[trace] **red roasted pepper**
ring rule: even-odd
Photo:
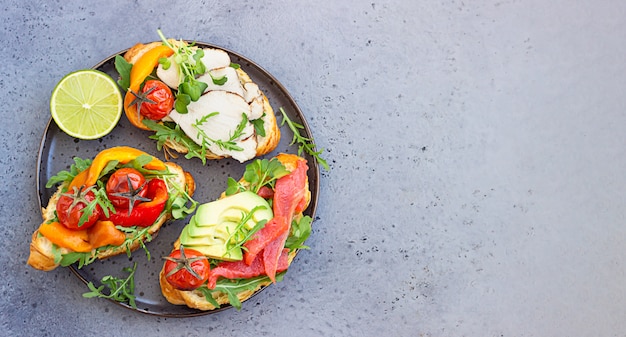
[[[142,202],[134,206],[129,216],[128,209],[116,209],[116,213],[111,213],[108,219],[117,225],[128,227],[134,226],[147,227],[153,225],[154,223],[162,212],[169,197],[167,187],[163,180],[154,178],[147,183],[147,187],[148,191],[146,197],[152,201]]]

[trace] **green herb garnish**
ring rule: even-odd
[[[312,218],[309,216],[303,216],[299,221],[293,220],[291,226],[289,235],[285,243],[285,247],[291,250],[298,249],[309,249],[309,247],[302,244],[310,237]]]
[[[78,157],[73,157],[74,162],[75,163],[71,165],[69,171],[61,171],[56,174],[50,178],[46,184],[45,188],[50,188],[58,183],[71,182],[74,178],[79,173],[87,169],[91,165],[92,159],[82,159]]]
[[[181,76],[175,102],[175,108],[179,113],[183,114],[188,112],[187,107],[191,101],[197,101],[208,86],[206,83],[197,80],[197,76],[204,74],[207,70],[202,60],[205,52],[200,48],[193,48],[194,44],[188,45],[181,40],[177,48],[170,43],[160,30],[156,30],[163,42],[163,44],[171,48],[174,52],[173,58],[174,64],[178,66],[179,73]],[[211,75],[213,82],[217,82],[226,81],[225,77],[221,78],[215,78]],[[166,67],[172,66],[169,62],[158,60]]]
[[[243,245],[246,241],[250,240],[255,233],[265,226],[267,220],[262,220],[257,223],[249,230],[245,228],[246,223],[251,220],[254,213],[260,209],[267,209],[267,207],[260,205],[262,206],[257,206],[250,210],[250,212],[242,212],[242,217],[232,232],[228,232],[229,237],[225,240],[226,244],[226,248],[227,252],[224,256],[230,256],[232,251],[240,249],[246,249]]]
[[[226,195],[231,195],[242,191],[249,190],[255,193],[259,191],[262,186],[267,186],[273,189],[276,180],[290,173],[278,159],[272,158],[271,160],[265,159],[257,159],[247,165],[242,179],[248,183],[244,185],[235,180],[231,177],[228,178],[227,183]]]
[[[202,147],[194,142],[190,137],[185,134],[178,124],[168,122],[160,124],[148,119],[143,119],[142,123],[156,133],[148,137],[157,141],[157,150],[161,151],[165,145],[167,148],[167,142],[170,141],[182,144],[188,151],[185,155],[185,159],[198,158],[202,161],[203,165],[206,164],[206,160],[207,149]]]
[[[281,123],[281,127],[286,123],[293,133],[294,134],[290,145],[297,143],[299,144],[298,155],[300,155],[304,152],[314,157],[320,164],[324,169],[329,170],[329,166],[325,160],[320,157],[320,155],[324,150],[315,151],[315,145],[312,138],[302,136],[299,130],[304,129],[304,126],[289,119],[289,118],[282,107],[279,109],[283,117],[283,119]]]
[[[115,67],[121,78],[116,82],[125,92],[129,88],[130,84],[130,72],[133,65],[125,60],[121,55],[115,55]]]
[[[205,285],[197,289],[199,291],[204,295],[207,301],[217,308],[221,307],[213,297],[213,293],[220,292],[227,294],[230,304],[238,310],[241,310],[242,305],[237,295],[238,294],[244,291],[253,291],[261,284],[270,280],[268,276],[265,275],[246,279],[218,279],[215,289],[208,289]],[[279,282],[283,280],[286,271],[276,274],[276,281]]]
[[[82,296],[86,298],[95,298],[93,297],[111,299],[122,303],[127,302],[132,308],[136,309],[137,307],[135,301],[134,288],[135,290],[134,278],[137,266],[136,261],[131,269],[130,267],[123,268],[123,271],[129,273],[128,277],[124,279],[111,276],[111,275],[104,276],[101,280],[102,286],[97,287],[91,282],[87,283],[88,288],[92,291],[84,293]],[[109,288],[109,294],[104,293],[105,288]]]
[[[114,226],[119,230],[127,234],[130,234],[120,246],[126,248],[127,255],[130,259],[131,255],[131,249],[133,245],[137,242],[146,254],[148,260],[150,261],[151,255],[145,244],[145,242],[152,242],[152,235],[148,232],[151,226],[147,227],[143,227],[133,226],[129,227],[119,226]],[[146,238],[144,242],[143,237]]]
[[[210,118],[219,114],[219,112],[213,112],[209,114],[204,116],[191,125],[198,131],[198,137],[201,141],[203,149],[207,149],[212,143],[218,146],[220,149],[230,151],[243,151],[243,148],[237,146],[235,140],[239,138],[243,135],[243,131],[248,121],[246,114],[242,112],[242,120],[234,131],[226,141],[218,139],[213,139],[208,136],[201,128],[202,125],[207,122]]]

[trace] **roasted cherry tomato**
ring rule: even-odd
[[[74,187],[73,190],[61,195],[56,205],[57,218],[62,225],[69,229],[76,230],[80,230],[88,228],[94,225],[101,215],[103,211],[99,205],[96,205],[83,223],[80,223],[80,219],[83,215],[88,204],[96,199],[94,192],[92,190],[93,186],[88,188],[82,187]]]
[[[166,116],[172,111],[174,102],[174,97],[170,88],[162,82],[157,80],[148,80],[144,85],[142,92],[142,102],[139,110],[141,115],[152,120],[160,120]]]
[[[208,280],[210,273],[210,265],[208,259],[201,252],[191,249],[186,249],[181,245],[179,249],[172,252],[166,259],[164,270],[166,279],[175,289],[187,291],[193,290],[201,286]]]
[[[132,226],[147,227],[153,225],[155,221],[159,218],[164,209],[169,197],[167,186],[163,180],[156,178],[149,181],[146,185],[147,192],[146,196],[149,201],[141,202],[131,209],[116,209],[116,213],[111,213],[107,219],[113,222],[117,225],[128,227]]]
[[[106,192],[109,199],[116,209],[131,209],[140,202],[145,201],[151,201],[145,197],[148,191],[145,178],[140,172],[132,168],[121,168],[114,172],[107,181],[106,188]]]

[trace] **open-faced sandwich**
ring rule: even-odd
[[[125,114],[131,123],[138,128],[155,131],[151,138],[157,140],[157,148],[165,150],[166,154],[185,153],[187,158],[197,157],[203,161],[231,157],[242,162],[270,152],[276,147],[281,137],[274,112],[267,98],[260,88],[240,66],[232,62],[227,51],[214,48],[201,48],[183,41],[168,40],[159,32],[163,41],[135,45],[122,56],[116,57],[116,68],[120,74],[121,79],[118,83],[127,90],[124,101]]]
[[[244,175],[239,181],[229,177],[228,187],[218,200],[200,205],[174,244],[172,253],[168,256],[160,273],[160,284],[163,295],[171,304],[184,305],[201,310],[213,310],[227,303],[240,309],[241,303],[263,287],[281,279],[299,249],[304,248],[303,244],[311,232],[311,218],[303,214],[311,199],[307,175],[308,165],[304,158],[291,154],[280,154],[271,160],[259,158],[247,165]]]
[[[186,205],[190,200],[195,188],[194,179],[177,164],[162,161],[142,151],[129,147],[111,147],[97,154],[93,160],[76,158],[69,171],[60,172],[48,181],[47,188],[60,184],[43,211],[43,222],[33,234],[27,263],[34,268],[46,271],[78,262],[80,267],[93,261],[124,253],[128,253],[140,247],[145,247],[145,243],[155,237],[164,222],[173,217],[180,218],[187,215]]]

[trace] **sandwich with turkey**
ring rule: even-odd
[[[125,114],[132,125],[141,129],[154,131],[150,138],[157,140],[157,148],[175,157],[176,153],[184,153],[186,158],[200,158],[205,164],[207,159],[231,158],[243,162],[268,153],[278,145],[280,134],[273,108],[263,91],[238,64],[233,63],[228,52],[217,48],[201,48],[193,43],[168,39],[159,31],[162,40],[146,44],[138,43],[116,59],[116,68],[120,74],[119,84],[126,90],[124,102]]]

